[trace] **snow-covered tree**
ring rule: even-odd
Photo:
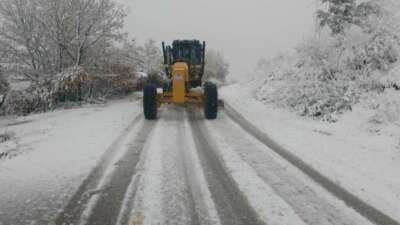
[[[321,27],[325,26],[329,26],[333,34],[338,34],[343,33],[346,27],[353,22],[353,19],[356,6],[356,0],[322,0],[322,3],[327,4],[327,10],[317,10],[317,17],[319,21]]]
[[[321,0],[325,6],[325,10],[317,10],[317,19],[321,27],[329,26],[333,35],[342,34],[353,25],[357,25],[364,29],[370,29],[371,22],[384,15],[384,12],[381,6],[383,2],[379,2],[375,0],[364,1],[359,3],[355,0]]]
[[[122,29],[125,13],[121,6],[112,0],[2,0],[0,3],[0,51],[8,53],[7,63],[19,69],[17,70],[31,80],[35,81],[44,76],[53,75],[71,66],[81,66],[90,67],[92,63],[92,59],[96,57],[96,53],[103,48],[109,47],[116,41],[120,40],[123,34]]]
[[[302,115],[323,119],[330,121],[335,121],[337,115],[349,110],[363,99],[366,94],[379,93],[399,89],[398,69],[393,73],[394,68],[398,68],[400,55],[400,2],[396,0],[366,0],[362,1],[344,0],[324,0],[325,10],[318,11],[317,18],[320,25],[329,29],[321,29],[298,46],[292,54],[267,61],[260,61],[259,66],[265,82],[260,82],[260,87],[256,93],[257,98],[262,101],[290,108]]]
[[[136,71],[139,64],[142,60],[138,58],[137,48],[135,40],[126,41],[120,45],[112,46],[106,48],[100,49],[96,54],[97,56],[91,60],[93,61],[93,69],[91,70],[97,71],[102,74],[128,74],[126,73],[134,74]]]
[[[155,41],[151,39],[147,41],[146,41],[143,46],[139,46],[137,50],[137,54],[138,54],[137,58],[140,59],[139,64],[139,71],[149,75],[153,74],[160,75],[163,71],[163,60],[162,53],[160,49],[160,45],[159,47]]]
[[[229,73],[229,64],[224,57],[221,52],[218,51],[213,49],[209,49],[206,53],[205,60],[206,63],[204,77],[203,79],[206,81],[211,80],[217,81],[223,83],[226,81],[226,78]]]
[[[160,48],[154,40],[150,39],[145,42],[143,46],[138,46],[136,50],[136,61],[138,62],[137,67],[137,72],[141,73],[143,77],[140,82],[139,86],[143,86],[143,84],[147,82],[162,85],[165,77],[163,65],[163,58],[162,53]]]

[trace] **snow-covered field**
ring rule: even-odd
[[[256,80],[251,82],[225,87],[222,91],[223,99],[259,128],[281,145],[296,155],[344,188],[360,197],[365,201],[395,218],[400,220],[400,178],[397,173],[400,169],[400,126],[395,124],[378,127],[367,122],[375,112],[366,110],[360,106],[356,106],[353,111],[347,113],[336,123],[321,122],[297,116],[295,113],[260,102],[255,99],[255,89],[261,84]]]
[[[63,208],[69,199],[109,147],[124,131],[141,112],[141,107],[135,96],[128,99],[114,102],[103,105],[86,106],[82,108],[64,110],[18,118],[0,118],[0,134],[5,133],[11,134],[10,140],[0,144],[0,152],[4,153],[0,161],[0,225],[44,224],[54,219]]]

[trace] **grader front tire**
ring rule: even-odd
[[[155,85],[151,84],[146,84],[143,90],[143,106],[145,118],[147,120],[155,120],[157,117],[157,89]]]
[[[215,84],[208,82],[204,84],[204,93],[205,97],[204,110],[206,119],[212,120],[217,118],[218,110],[218,92],[217,87]]]

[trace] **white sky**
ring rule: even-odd
[[[140,42],[150,38],[160,42],[164,40],[169,42],[175,39],[195,39],[206,40],[208,47],[221,50],[231,65],[231,73],[234,77],[243,76],[254,69],[257,62],[261,57],[269,58],[296,45],[311,31],[314,25],[313,18],[315,7],[315,0],[247,0],[243,1],[235,0],[116,0],[126,5],[129,10],[125,26],[130,35]]]

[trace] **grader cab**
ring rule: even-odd
[[[210,82],[203,82],[203,77],[205,66],[205,52],[206,46],[205,42],[201,43],[197,40],[174,40],[171,46],[166,46],[164,42],[162,44],[164,59],[165,72],[168,78],[165,82],[162,89],[153,84],[146,84],[143,91],[143,105],[145,118],[148,120],[153,120],[157,118],[158,109],[163,104],[168,104],[185,105],[192,104],[200,106],[204,108],[204,114],[207,119],[216,119],[218,111],[218,93],[217,86]]]

